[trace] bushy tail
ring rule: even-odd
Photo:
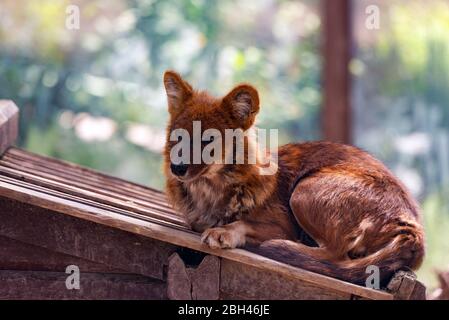
[[[365,285],[367,279],[370,275],[372,271],[367,271],[369,266],[378,266],[380,273],[380,285],[385,286],[396,271],[403,269],[415,269],[421,264],[424,254],[423,239],[415,236],[399,234],[394,238],[392,242],[379,251],[366,257],[338,262],[332,262],[318,259],[301,251],[302,246],[294,242],[286,240],[265,241],[261,246],[250,249],[251,251],[275,260],[297,267],[352,283],[361,285]]]

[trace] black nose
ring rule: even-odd
[[[178,165],[171,163],[170,167],[173,174],[177,176],[183,176],[186,174],[188,167],[187,165],[183,164],[182,163]]]

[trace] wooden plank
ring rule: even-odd
[[[20,168],[24,172],[38,175],[43,173],[48,175],[49,174],[59,178],[77,182],[82,182],[85,187],[93,188],[101,190],[105,190],[116,193],[123,196],[128,196],[143,201],[152,201],[152,202],[167,208],[172,211],[172,214],[176,214],[171,207],[167,204],[167,200],[163,197],[158,195],[154,192],[150,191],[145,194],[137,193],[124,187],[114,184],[113,181],[108,181],[106,178],[99,181],[88,176],[84,176],[71,171],[67,171],[67,168],[53,168],[46,165],[46,162],[38,163],[24,157],[17,157],[11,154],[11,148],[3,155],[2,160],[3,166],[13,168]]]
[[[49,210],[8,199],[0,198],[0,235],[6,237],[45,248],[57,252],[62,253],[103,264],[132,273],[139,274],[159,279],[164,279],[164,268],[169,256],[177,249],[173,245],[131,233],[108,227],[100,224],[53,212]]]
[[[126,271],[119,269],[110,267],[104,264],[97,263],[77,257],[55,252],[35,245],[25,243],[6,237],[0,236],[0,270],[46,271],[65,272],[68,265],[77,265],[82,272],[111,273],[126,273]]]
[[[199,235],[167,227],[132,217],[119,214],[109,211],[34,191],[2,181],[0,181],[0,194],[11,199],[59,212],[75,217],[123,230],[154,239],[221,257],[255,267],[259,269],[273,271],[281,274],[290,279],[297,279],[344,293],[352,294],[371,299],[392,299],[391,295],[385,292],[370,289],[341,281],[300,269],[254,254],[242,249],[224,250],[214,250],[201,243]]]
[[[416,281],[413,291],[409,298],[409,300],[427,300],[426,294],[427,290],[426,286],[422,283],[420,281]]]
[[[139,213],[154,217],[160,220],[174,223],[186,226],[185,221],[178,216],[174,215],[172,210],[147,201],[144,207],[142,202],[133,198],[125,196],[121,196],[116,193],[111,192],[100,189],[89,189],[81,183],[62,179],[47,174],[41,173],[36,175],[27,173],[22,170],[18,167],[12,169],[4,166],[4,161],[0,160],[0,173],[5,176],[9,176],[27,182],[40,186],[82,197],[85,199],[97,201],[123,209],[132,209]]]
[[[80,272],[80,289],[68,290],[65,284],[68,274],[60,272],[32,271],[12,271],[0,270],[0,299],[37,299],[41,300],[46,299],[56,300],[67,299],[74,300],[83,299],[94,300],[117,299],[137,300],[148,299],[155,299],[159,300],[166,299],[166,287],[164,282],[137,275],[121,274],[85,273]]]
[[[16,157],[26,162],[35,163],[41,167],[46,167],[53,170],[60,171],[66,171],[87,178],[92,181],[96,181],[102,184],[111,184],[120,188],[131,192],[135,194],[139,194],[146,198],[151,197],[158,198],[166,201],[166,196],[160,191],[153,188],[124,180],[120,178],[111,176],[95,170],[62,160],[43,156],[35,154],[13,147],[8,150],[7,155],[8,156]]]
[[[86,199],[68,194],[23,182],[22,181],[3,176],[0,173],[0,182],[2,182],[25,189],[29,195],[33,192],[38,192],[42,194],[59,198],[63,200],[67,200],[72,201],[81,205],[86,205],[91,207],[96,208],[123,215],[128,216],[134,217],[142,220],[147,221],[153,222],[161,225],[165,225],[173,228],[185,230],[187,232],[193,232],[193,231],[183,226],[177,224],[173,224],[163,220],[159,220],[147,215],[143,215],[127,210],[125,210]]]
[[[424,285],[418,281],[416,275],[411,271],[405,271],[401,270],[396,273],[392,278],[387,286],[387,290],[393,294],[395,300],[425,300],[426,294],[426,289]]]
[[[84,179],[86,184],[100,186],[108,188],[114,188],[111,190],[117,190],[122,191],[137,198],[145,200],[150,199],[166,204],[167,200],[165,194],[157,190],[121,180],[121,179],[105,175],[91,169],[74,164],[69,163],[56,159],[37,155],[14,147],[9,149],[3,157],[4,160],[21,164],[25,167],[33,168],[39,171],[47,172],[51,172],[56,175],[60,175],[67,174],[76,179]]]
[[[322,122],[323,138],[326,140],[350,144],[351,142],[351,112],[350,97],[351,77],[349,71],[349,64],[351,57],[351,46],[352,48],[350,23],[351,19],[351,9],[350,0],[322,0],[323,41],[322,45],[323,67],[322,77],[323,79],[323,91]]]
[[[19,111],[16,105],[10,100],[0,100],[0,155],[4,153],[16,140],[18,136]]]
[[[188,268],[187,271],[188,271],[192,286],[192,298],[195,300],[219,300],[220,277],[221,263],[221,259],[215,256],[211,255],[207,255],[203,260],[198,267],[194,268]]]
[[[308,300],[312,299],[329,300],[351,300],[351,294],[316,285],[305,281],[288,277],[281,273],[266,270],[262,270],[231,261],[223,259],[221,267],[220,292],[223,298],[232,299],[282,300]]]
[[[187,227],[187,225],[177,212],[168,204],[165,195],[159,191],[130,183],[122,183],[121,180],[98,173],[86,168],[71,164],[69,165],[61,161],[50,158],[35,155],[16,148],[10,148],[5,154],[0,161],[0,167],[3,167],[4,174],[10,176],[14,177],[23,181],[28,179],[36,184],[43,185],[54,190],[60,190],[69,193],[79,193],[85,191],[87,196],[98,202],[113,204],[126,209],[131,209],[148,216],[155,215],[159,217],[159,219],[169,221]],[[164,214],[159,214],[160,210]],[[75,191],[72,187],[76,187]],[[96,197],[97,194],[101,195]]]
[[[169,299],[176,300],[219,300],[220,276],[220,258],[210,255],[206,256],[197,267],[187,267],[184,262],[178,254],[179,253],[175,253],[169,258],[169,262],[167,276],[167,295]]]
[[[168,299],[173,300],[192,300],[192,293],[191,295],[192,285],[184,263],[180,256],[175,252],[169,259],[167,277],[167,295]]]

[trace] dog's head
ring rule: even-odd
[[[203,91],[197,91],[178,74],[172,71],[167,71],[164,75],[164,84],[167,96],[170,117],[167,129],[167,138],[165,150],[166,173],[181,181],[191,181],[203,175],[211,175],[226,163],[230,151],[235,158],[235,145],[238,141],[238,137],[227,139],[227,134],[245,132],[252,127],[259,109],[259,98],[257,90],[249,84],[238,85],[225,96],[220,98],[214,97]]]

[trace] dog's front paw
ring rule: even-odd
[[[219,227],[217,228],[211,228],[204,231],[201,237],[201,241],[206,244],[213,249],[229,249],[244,245],[245,241],[244,236],[241,235],[237,230]]]

